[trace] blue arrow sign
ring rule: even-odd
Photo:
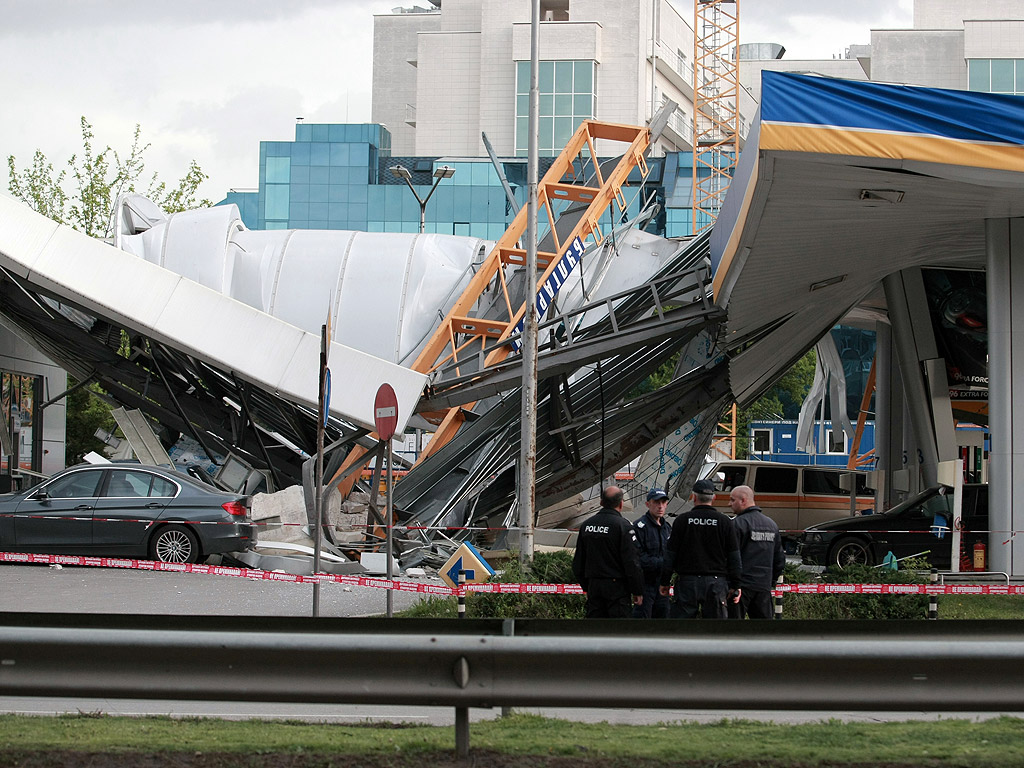
[[[463,565],[463,558],[459,557],[449,570],[446,573],[451,582],[457,585],[458,583],[458,574],[460,570],[465,570],[465,575],[467,582],[475,578],[475,569],[465,569]]]

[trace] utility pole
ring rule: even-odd
[[[526,293],[522,354],[522,383],[521,446],[519,488],[520,557],[522,562],[532,561],[534,545],[536,443],[538,314],[536,302],[536,289],[538,268],[537,243],[538,186],[539,178],[539,34],[540,0],[531,0],[531,65],[529,103],[528,183],[525,281]]]

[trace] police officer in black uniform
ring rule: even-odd
[[[668,597],[660,594],[659,588],[671,527],[664,517],[670,499],[663,489],[653,488],[647,494],[646,513],[633,523],[633,530],[639,546],[639,556],[641,568],[643,572],[643,603],[633,607],[633,618],[669,618],[670,602]]]
[[[732,519],[711,506],[715,496],[714,484],[706,478],[695,483],[692,496],[695,507],[675,519],[668,544],[668,552],[661,582],[661,593],[667,596],[673,570],[678,575],[675,584],[674,618],[696,618],[699,614],[704,618],[727,618],[727,601],[738,601],[740,597],[741,561],[737,534]]]
[[[622,517],[623,491],[615,486],[610,486],[602,490],[601,497],[602,508],[580,526],[573,563],[574,576],[587,595],[586,606],[586,618],[629,618],[631,602],[638,605],[642,604],[643,584],[636,540],[629,522]]]
[[[753,491],[749,486],[742,485],[732,488],[729,505],[736,515],[734,522],[739,538],[742,566],[741,586],[742,594],[740,602],[729,606],[731,617],[741,619],[748,615],[752,619],[769,619],[773,617],[772,588],[782,574],[786,562],[778,525],[756,506]]]

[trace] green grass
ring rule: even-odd
[[[1024,595],[945,595],[938,598],[938,620],[1011,619],[1024,619]],[[455,598],[431,596],[402,611],[395,614],[402,618],[455,618],[457,614]],[[798,597],[807,603],[814,602],[850,600],[849,596],[801,596],[789,596],[790,609],[783,614],[784,619],[809,618],[833,618],[820,608],[800,611],[792,609],[793,598]],[[471,616],[480,616],[473,602],[476,595],[470,595],[467,599],[468,609]],[[927,598],[918,598],[911,596],[896,596],[885,598],[890,601],[905,600],[915,600],[919,603]],[[880,601],[879,597],[861,597],[853,599]],[[525,609],[521,615],[531,616]]]
[[[1024,619],[1024,595],[943,595],[938,598],[938,619]]]
[[[575,723],[521,714],[471,725],[471,750],[488,756],[487,765],[671,766],[861,766],[996,767],[1024,765],[1024,720],[1002,717],[980,722],[950,719],[931,722],[867,723],[824,722],[798,725],[781,725],[741,720],[723,720],[713,724],[676,723],[646,726],[616,726]],[[62,765],[54,749],[72,749],[95,756],[75,764],[103,766],[122,765],[115,758],[146,756],[145,765],[347,765],[447,765],[453,751],[454,735],[452,727],[313,724],[284,721],[222,721],[209,719],[133,718],[90,716],[35,717],[0,715],[0,765]],[[44,754],[54,756],[54,762],[39,761]]]
[[[445,597],[434,595],[430,595],[411,606],[395,613],[396,617],[405,618],[457,618],[457,600],[453,597]]]

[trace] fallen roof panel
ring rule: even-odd
[[[773,72],[763,73],[762,105],[711,240],[715,300],[729,311],[725,346],[744,351],[730,359],[730,385],[740,404],[749,403],[887,275],[912,266],[943,265],[979,268],[985,264],[984,223],[987,218],[1024,216],[1024,100],[1011,96],[850,81]]]
[[[32,284],[71,301],[75,305],[226,370],[244,380],[269,389],[284,398],[315,409],[318,397],[320,336],[302,330],[190,280],[54,222],[6,196],[0,194],[0,265]],[[399,431],[403,431],[426,382],[426,376],[337,343],[330,343],[329,362],[334,383],[331,414],[371,430],[374,424],[373,403],[378,386],[386,381],[394,388],[399,404]]]

